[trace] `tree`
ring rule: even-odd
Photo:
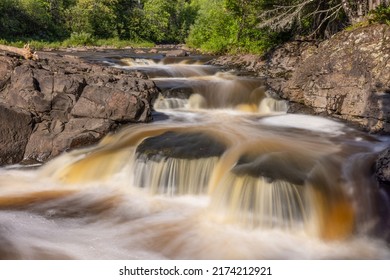
[[[300,32],[305,29],[312,35],[318,35],[318,33],[326,34],[326,30],[332,29],[333,25],[338,25],[338,20],[342,11],[343,7],[342,3],[338,0],[327,1],[323,0],[291,0],[281,4],[282,1],[269,1],[260,14],[261,24],[260,22],[259,27],[264,27],[266,26],[278,31],[283,30],[290,30],[294,28],[299,29]]]
[[[142,8],[140,0],[116,0],[112,6],[113,12],[115,15],[115,28],[117,36],[121,39],[134,39],[139,37],[139,29],[140,27],[142,14],[141,10]]]
[[[224,5],[226,9],[230,11],[230,12],[238,23],[237,41],[240,41],[245,29],[246,30],[251,29],[255,27],[258,21],[257,17],[257,13],[263,4],[263,0],[225,0]]]
[[[263,53],[271,48],[280,41],[280,33],[271,31],[267,28],[257,28],[260,20],[258,16],[264,6],[264,0],[214,0],[210,1],[202,0],[197,0],[192,2],[198,8],[198,15],[196,20],[190,31],[189,36],[186,41],[188,45],[208,51],[215,52],[242,52]]]
[[[186,42],[189,46],[213,52],[224,52],[229,50],[229,48],[235,44],[237,37],[238,24],[234,19],[233,15],[226,9],[224,0],[213,0],[209,1],[205,0],[192,1],[198,12],[198,14],[194,24],[191,28]]]
[[[33,52],[28,43],[23,47],[25,48],[20,48],[9,46],[4,45],[0,44],[0,50],[2,50],[14,53],[24,57],[25,59],[30,60],[37,60],[39,59],[38,55],[34,52]]]
[[[344,10],[349,19],[352,24],[359,22],[371,11],[376,9],[377,8],[382,5],[384,6],[388,6],[390,2],[389,0],[359,0],[353,1],[345,0],[341,0]]]
[[[292,0],[286,1],[272,0],[264,1],[263,8],[259,15],[261,22],[258,27],[269,27],[275,30],[283,30],[290,29],[294,27],[306,27],[311,33],[308,35],[328,36],[336,32],[346,24],[353,24],[359,22],[372,10],[381,5],[389,5],[389,0],[333,0],[329,1],[321,0]],[[310,22],[310,27],[308,28],[308,22]]]
[[[54,33],[52,21],[47,9],[46,0],[1,0],[0,9],[0,33],[3,38],[24,37],[50,37]]]
[[[70,7],[66,12],[67,18],[66,20],[68,29],[72,32],[77,33],[88,33],[99,38],[107,38],[114,37],[116,34],[115,21],[116,23],[116,15],[114,11],[114,8],[117,3],[117,0],[77,0],[76,4]]]
[[[180,43],[184,41],[188,34],[190,26],[191,26],[195,19],[196,11],[191,4],[191,1],[185,0],[146,0],[143,7],[144,15],[144,29],[145,27],[144,37],[158,43]]]

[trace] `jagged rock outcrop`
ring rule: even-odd
[[[98,141],[105,135],[123,123],[134,122],[146,122],[151,120],[151,103],[157,96],[159,91],[153,82],[145,79],[143,74],[136,72],[125,72],[120,70],[87,63],[78,58],[70,56],[46,53],[39,53],[40,61],[25,61],[9,54],[0,55],[0,113],[1,117],[0,134],[1,139],[0,158],[0,164],[16,163],[22,160],[34,160],[43,161],[55,156],[66,150],[94,143]]]
[[[310,107],[317,113],[322,113],[351,122],[370,132],[390,134],[390,26],[384,25],[373,25],[368,27],[361,28],[348,32],[341,32],[329,40],[323,42],[310,54],[297,65],[289,80],[280,91],[281,97]]]
[[[218,65],[225,65],[247,71],[251,71],[257,75],[266,77],[267,86],[270,94],[290,101],[290,112],[303,112],[313,114],[327,115],[347,121],[358,126],[364,130],[375,133],[390,134],[390,25],[370,25],[365,27],[360,27],[350,31],[342,31],[331,38],[317,45],[313,42],[299,41],[290,42],[280,47],[263,57],[250,55],[231,57],[221,57],[213,62]]]

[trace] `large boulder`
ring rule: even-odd
[[[345,120],[358,125],[363,129],[375,133],[381,133],[386,134],[390,133],[390,26],[384,25],[372,25],[351,31],[345,31],[320,44],[317,49],[309,49],[309,53],[303,53],[304,57],[291,74],[291,78],[283,86],[280,91],[281,97],[312,108],[315,113],[328,115]]]
[[[188,56],[188,54],[185,50],[181,49],[176,49],[178,50],[171,50],[166,53],[166,57],[181,57]]]
[[[7,108],[1,108],[1,132],[4,136],[12,128],[16,136],[9,135],[1,138],[2,144],[6,145],[14,150],[12,155],[2,151],[0,164],[16,163],[22,160],[33,160],[44,161],[66,150],[91,144],[98,141],[108,133],[122,124],[130,122],[146,122],[151,120],[151,105],[159,92],[153,81],[145,80],[145,77],[137,72],[126,72],[116,69],[87,63],[79,58],[72,56],[47,53],[39,53],[40,61],[24,61],[10,55],[0,55],[0,104],[7,104]],[[13,124],[23,116],[26,117],[17,125]],[[14,136],[19,142],[11,143]]]
[[[116,128],[118,126],[114,122],[106,119],[84,118],[71,118],[65,125],[58,120],[51,123],[45,121],[37,124],[27,144],[24,155],[24,160],[29,160],[44,161],[49,158],[56,156],[65,151],[90,145],[97,142],[105,136],[110,131]]]
[[[106,119],[123,122],[126,121],[131,121],[138,120],[145,108],[144,102],[134,94],[129,93],[119,90],[98,86],[87,86],[71,112],[74,117],[86,117]],[[148,116],[143,116],[144,121]]]

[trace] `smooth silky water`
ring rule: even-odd
[[[390,144],[389,138],[370,136],[334,121],[318,117],[286,114],[287,103],[266,95],[262,79],[239,76],[205,64],[197,58],[177,59],[151,59],[139,57],[121,59],[117,57],[108,63],[114,67],[145,72],[161,88],[162,93],[155,102],[155,121],[149,124],[133,124],[103,139],[98,145],[66,153],[39,167],[6,166],[0,169],[0,258],[5,259],[389,259],[389,198],[377,187],[372,169],[376,153]]]

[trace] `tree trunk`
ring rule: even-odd
[[[24,57],[25,59],[30,60],[37,60],[39,59],[37,54],[34,51],[33,53],[29,45],[30,44],[27,44],[23,47],[25,48],[19,48],[10,46],[2,45],[0,43],[0,50],[6,51],[17,54]]]
[[[359,22],[363,20],[365,15],[371,10],[371,7],[376,7],[378,0],[357,0],[351,3],[351,1],[347,0],[341,0],[343,7],[344,10],[351,24],[354,24]],[[378,1],[381,2],[380,0]]]
[[[55,23],[59,23],[60,19],[60,15],[59,11],[60,7],[60,2],[59,4],[58,0],[50,0],[50,4],[49,8],[50,10],[50,14],[52,18],[52,19]]]
[[[370,11],[375,9],[382,4],[384,5],[388,4],[388,1],[384,0],[369,0],[369,9]]]
[[[348,18],[351,22],[352,23],[354,17],[353,14],[354,14],[348,0],[342,0],[343,10],[344,8],[345,14],[346,14]]]
[[[382,4],[385,5],[388,3],[385,3],[389,1],[377,0],[371,0],[369,1],[371,5],[370,10],[374,10],[375,9]]]

